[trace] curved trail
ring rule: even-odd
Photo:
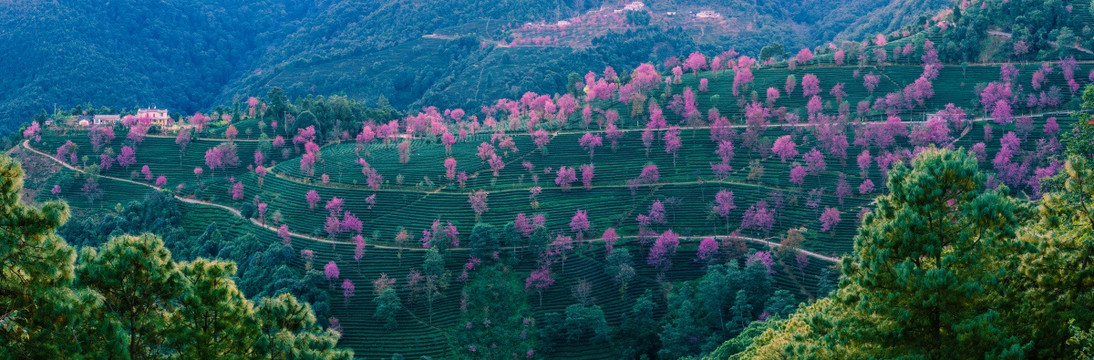
[[[780,247],[781,244],[764,239],[739,236],[732,236],[717,235],[713,236],[700,236],[682,237],[682,240],[697,240],[707,237],[711,237],[719,240],[728,238],[766,245],[770,248]],[[195,199],[178,196],[173,194],[173,198],[186,203],[214,207],[228,211],[237,217],[244,218],[239,210],[228,206]],[[29,140],[25,140],[21,145],[27,150],[50,159],[73,171],[84,173],[82,169],[73,166],[51,155],[29,146]],[[353,244],[347,241],[337,241],[289,231],[291,236],[329,244]],[[420,247],[406,247],[371,244],[367,244],[370,248],[417,251],[425,251],[428,250]],[[839,262],[840,258],[828,256],[802,249],[798,249],[799,252],[814,258],[831,262]],[[102,177],[155,189],[159,189],[149,184],[106,175],[98,175]],[[246,219],[255,225],[276,233],[279,229],[255,219]],[[601,237],[582,241],[588,243],[600,243],[605,242]],[[525,246],[517,246],[513,247],[500,247],[499,250],[512,250],[528,248]],[[450,250],[470,250],[470,248],[461,248],[457,247]],[[632,239],[638,237],[632,236],[625,236],[620,239]]]

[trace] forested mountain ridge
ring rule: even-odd
[[[0,127],[11,131],[37,112],[88,104],[124,108],[155,106],[181,112],[192,112],[211,105],[225,83],[239,72],[249,70],[253,61],[269,44],[283,37],[297,25],[300,19],[314,15],[326,2],[322,1],[306,2],[277,0],[240,2],[227,0],[187,1],[172,0],[151,2],[131,0],[101,1],[62,1],[29,0],[0,2],[0,53],[5,55],[0,71]]]
[[[864,1],[827,2],[820,6],[760,2],[650,1],[646,7],[654,17],[648,26],[641,18],[627,20],[623,24],[593,23],[586,26],[597,45],[581,47],[527,44],[516,47],[499,47],[494,44],[511,42],[523,24],[569,20],[596,12],[614,14],[625,2],[571,1],[442,2],[330,0],[307,2],[272,0],[239,4],[225,0],[152,2],[125,0],[102,3],[84,0],[63,2],[35,0],[0,2],[0,53],[9,54],[0,70],[0,128],[13,130],[37,113],[93,104],[118,110],[153,105],[183,114],[237,101],[244,94],[264,93],[273,86],[283,87],[290,96],[339,93],[374,103],[382,96],[399,110],[434,106],[474,108],[499,97],[515,97],[525,91],[548,93],[565,91],[570,73],[611,66],[628,69],[642,62],[660,62],[697,50],[712,52],[733,48],[749,54],[772,42],[780,42],[788,49],[821,45],[853,19],[836,16],[850,9],[881,11],[889,3]],[[721,18],[696,22],[695,11],[714,10]],[[934,11],[938,4],[927,1],[912,8]],[[449,38],[422,38],[436,32]],[[675,18],[665,17],[667,12],[679,12]],[[869,26],[870,31],[894,28]]]

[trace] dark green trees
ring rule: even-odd
[[[68,218],[67,206],[60,203],[47,203],[40,210],[21,204],[22,172],[18,164],[5,157],[0,158],[0,276],[0,358],[135,358],[226,359],[281,358],[352,359],[352,352],[334,348],[340,335],[319,326],[310,307],[299,303],[290,295],[264,300],[257,308],[245,298],[232,279],[237,271],[234,263],[201,259],[181,264],[174,261],[159,236],[147,234],[138,236],[125,235],[114,237],[98,248],[85,248],[77,261],[76,252],[54,233]]]
[[[834,296],[804,307],[748,342],[752,344],[732,358],[746,359],[791,358],[905,358],[914,359],[989,358],[1067,358],[1081,354],[1081,347],[1090,342],[1082,336],[1093,320],[1088,306],[1094,294],[1091,264],[1094,229],[1090,210],[1094,193],[1089,154],[1069,157],[1064,173],[1052,180],[1059,190],[1047,193],[1034,211],[1032,204],[1009,196],[1005,188],[988,190],[972,156],[961,152],[930,149],[917,156],[911,167],[900,165],[890,172],[889,195],[878,197],[876,210],[866,218],[856,238],[854,254],[844,260],[840,285]],[[725,357],[742,348],[740,341],[727,342],[716,354]]]

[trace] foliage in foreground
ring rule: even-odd
[[[904,358],[927,359],[958,358],[1067,358],[1090,355],[1091,341],[1088,330],[1094,318],[1088,305],[1093,297],[1091,256],[1094,252],[1094,203],[1094,173],[1089,152],[1080,151],[1092,144],[1090,117],[1085,115],[1071,140],[1071,151],[1063,174],[1053,180],[1058,190],[1045,195],[1038,205],[1008,196],[1005,188],[988,189],[973,157],[964,153],[945,150],[926,150],[909,167],[902,165],[892,171],[889,184],[892,193],[878,198],[877,209],[865,218],[851,255],[844,260],[840,286],[833,296],[803,307],[786,319],[772,322],[762,334],[747,334],[723,344],[710,358],[761,359],[784,358]]]
[[[181,263],[173,261],[162,240],[156,235],[125,235],[114,237],[98,248],[84,248],[79,254],[55,233],[69,218],[68,207],[64,203],[50,202],[39,208],[27,206],[20,199],[24,175],[19,164],[6,157],[0,157],[0,265],[0,356],[7,358],[172,358],[191,359],[214,358],[238,359],[267,357],[273,359],[301,358],[322,359],[350,359],[353,352],[334,348],[340,334],[320,328],[310,307],[287,295],[264,299],[257,304],[247,300],[231,278],[236,270],[235,263],[201,259]]]

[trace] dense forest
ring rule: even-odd
[[[872,10],[874,15],[856,18],[855,35],[891,30],[912,22],[911,17],[893,21],[878,15],[901,3],[854,1],[785,7],[781,2],[649,2],[650,12],[711,8],[732,17],[751,18],[753,31],[724,33],[716,27],[692,26],[678,20],[628,22],[626,26],[584,25],[597,37],[591,46],[525,46],[508,48],[482,44],[513,40],[512,31],[525,23],[565,20],[602,7],[619,9],[624,4],[583,1],[481,3],[476,1],[438,2],[328,1],[298,2],[275,0],[239,4],[223,1],[114,1],[104,4],[92,1],[55,2],[37,0],[0,2],[0,27],[19,30],[0,33],[0,52],[10,55],[0,73],[0,130],[11,132],[33,115],[81,105],[85,108],[107,106],[118,110],[154,106],[185,114],[238,100],[246,94],[263,93],[278,86],[294,97],[316,94],[340,94],[375,105],[383,99],[399,111],[430,106],[476,108],[498,98],[518,96],[525,91],[551,93],[564,91],[568,75],[607,65],[628,69],[642,62],[657,63],[699,49],[711,52],[732,48],[744,53],[755,53],[768,43],[779,42],[790,48],[819,46],[854,20],[847,15]],[[929,2],[914,6],[907,12],[932,10],[937,4]],[[445,35],[442,39],[422,38],[433,33]]]

